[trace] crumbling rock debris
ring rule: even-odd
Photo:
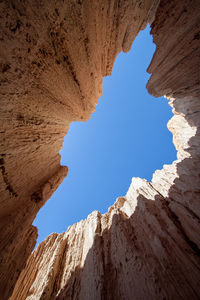
[[[0,230],[0,294],[2,299],[52,299],[199,299],[200,291],[200,207],[199,203],[200,189],[200,156],[199,147],[200,107],[199,103],[200,89],[199,69],[200,61],[200,5],[199,0],[160,0],[126,0],[46,1],[20,1],[4,1],[0,3],[1,26],[0,30],[1,42],[0,79],[1,83],[0,132],[0,189],[1,195]],[[102,77],[112,74],[112,68],[117,54],[122,51],[127,52],[139,31],[145,28],[147,23],[151,23],[151,31],[156,48],[153,58],[147,72],[152,74],[147,86],[149,92],[155,96],[165,95],[170,101],[174,114],[168,125],[173,134],[174,143],[178,151],[177,160],[171,165],[165,165],[162,170],[156,170],[151,183],[138,178],[134,179],[126,195],[118,199],[104,216],[95,211],[85,220],[70,227],[66,233],[51,235],[31,254],[37,239],[37,229],[31,225],[37,213],[60,184],[68,171],[67,167],[60,166],[59,152],[71,121],[86,121],[95,109],[95,105],[102,92]]]

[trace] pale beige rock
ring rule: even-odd
[[[200,244],[200,208],[199,145],[200,107],[199,103],[200,89],[199,79],[200,49],[199,37],[200,25],[200,0],[171,1],[165,0],[126,1],[111,0],[99,1],[29,1],[24,2],[20,1],[4,1],[0,4],[1,14],[1,99],[0,162],[1,176],[0,180],[1,204],[0,220],[1,232],[0,261],[0,296],[6,300],[16,286],[10,299],[179,299],[198,299],[200,294]],[[98,99],[102,92],[102,77],[111,74],[114,61],[120,51],[128,51],[139,31],[152,21],[152,35],[157,48],[148,71],[152,74],[147,86],[150,93],[155,96],[166,95],[174,109],[175,115],[169,123],[169,127],[174,136],[174,142],[178,152],[178,160],[171,165],[155,172],[151,183],[141,179],[134,179],[126,196],[118,198],[116,202],[104,216],[95,211],[85,220],[72,226],[63,234],[54,234],[48,237],[26,261],[34,246],[37,234],[36,229],[31,225],[38,211],[45,203],[67,174],[67,167],[61,167],[59,153],[65,135],[72,121],[87,120],[94,109]],[[21,271],[27,261],[25,269]]]

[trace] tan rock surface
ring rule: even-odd
[[[61,167],[59,153],[65,135],[72,121],[87,120],[93,111],[98,98],[102,92],[102,77],[111,74],[114,61],[120,51],[128,51],[137,33],[153,20],[152,29],[153,38],[157,48],[150,66],[148,70],[152,75],[147,86],[150,93],[156,96],[167,95],[171,100],[175,115],[169,123],[169,127],[174,136],[174,142],[178,151],[178,160],[170,166],[164,166],[163,170],[155,172],[152,183],[139,179],[134,180],[126,196],[119,198],[107,214],[102,216],[97,212],[92,213],[87,220],[74,225],[61,235],[53,234],[44,241],[30,257],[20,276],[11,299],[177,299],[198,299],[200,282],[199,244],[200,230],[199,222],[200,216],[199,198],[200,194],[199,129],[199,102],[200,88],[199,79],[200,45],[199,41],[200,5],[199,0],[173,1],[161,0],[157,10],[158,1],[149,0],[121,1],[32,1],[2,1],[0,5],[1,13],[1,101],[0,114],[1,118],[0,161],[1,176],[0,180],[1,201],[0,224],[1,228],[0,265],[0,294],[4,300],[8,298],[25,263],[34,246],[37,234],[36,229],[31,225],[38,211],[45,203],[67,174],[67,167]]]

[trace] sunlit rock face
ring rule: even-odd
[[[200,292],[199,280],[200,276],[200,209],[199,144],[200,108],[199,101],[200,91],[199,76],[200,54],[200,4],[198,0],[187,1],[136,1],[97,1],[88,0],[84,1],[24,1],[4,1],[0,4],[1,12],[1,105],[0,109],[1,121],[0,163],[1,175],[1,199],[0,294],[3,299],[7,299],[12,294],[11,299],[198,299]],[[67,174],[67,167],[61,167],[59,153],[66,133],[72,121],[88,120],[102,92],[102,77],[111,74],[114,61],[120,51],[128,51],[134,39],[140,30],[145,28],[147,23],[151,23],[153,38],[157,48],[148,71],[152,74],[147,86],[150,93],[155,96],[167,95],[175,115],[168,125],[174,136],[174,143],[178,151],[178,160],[155,173],[151,183],[138,178],[133,181],[126,196],[118,198],[116,202],[104,216],[95,211],[85,220],[70,227],[66,233],[50,235],[31,255],[37,236],[37,229],[31,225],[37,213],[56,189]]]

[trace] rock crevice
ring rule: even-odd
[[[1,85],[0,129],[0,189],[1,195],[0,230],[0,275],[2,299],[22,299],[182,299],[198,299],[200,293],[199,230],[200,208],[199,204],[200,188],[200,159],[199,145],[200,109],[199,101],[200,91],[199,69],[200,61],[200,45],[199,41],[200,21],[200,5],[198,0],[172,1],[165,0],[125,1],[113,0],[98,1],[94,0],[78,1],[3,1],[0,5],[1,17],[0,35],[1,39],[0,81]],[[171,165],[165,165],[162,170],[155,171],[151,184],[141,179],[134,179],[126,196],[118,198],[116,202],[104,216],[95,211],[85,220],[70,227],[66,233],[50,235],[31,255],[37,236],[37,229],[31,225],[37,213],[56,189],[68,172],[67,167],[61,167],[59,153],[66,133],[72,121],[86,121],[90,116],[102,92],[102,76],[111,75],[114,62],[118,53],[122,51],[127,52],[140,30],[144,29],[148,22],[152,23],[151,32],[156,48],[152,61],[148,69],[151,76],[147,86],[149,92],[156,97],[166,95],[173,107],[174,115],[168,125],[173,134],[174,143],[178,152],[177,160]]]

